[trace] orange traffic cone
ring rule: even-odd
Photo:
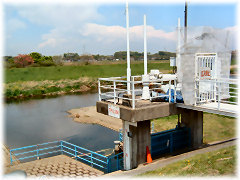
[[[149,147],[147,145],[146,149],[147,153],[146,151],[147,155],[147,163],[151,163],[152,161],[151,154],[149,150]]]

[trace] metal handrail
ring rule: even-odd
[[[87,149],[73,144],[62,140],[58,140],[60,141],[56,141],[50,142],[34,145],[22,147],[20,148],[10,149],[10,161],[12,166],[14,161],[23,160],[37,157],[35,158],[39,159],[39,157],[45,155],[49,155],[55,153],[61,152],[61,154],[66,153],[66,154],[72,156],[70,157],[75,157],[76,160],[79,159],[91,164],[92,168],[94,165],[108,172],[108,173],[114,171],[111,167],[111,159],[117,157],[117,161],[121,160],[122,153],[112,156],[105,156],[96,152]],[[117,170],[120,170],[119,162],[117,162]],[[17,158],[13,159],[13,154]],[[51,145],[58,143],[59,143],[59,145]],[[29,150],[29,149],[38,148],[33,150]],[[47,146],[49,147],[44,147],[40,148],[42,146]],[[80,151],[85,151],[86,153],[82,152]],[[30,154],[29,153],[35,153],[33,154],[28,155]],[[20,152],[24,150],[26,151],[22,152]],[[42,152],[40,151],[46,151],[44,152],[40,153]]]
[[[196,87],[200,85],[198,84],[201,82],[206,82],[206,85],[210,85],[211,86],[210,88],[205,90],[205,92],[201,92],[200,93],[199,88],[195,88],[195,96],[196,104],[210,102],[208,101],[213,101],[218,103],[218,105],[217,109],[220,110],[221,106],[221,103],[228,104],[233,104],[237,105],[238,104],[237,100],[238,94],[237,89],[238,91],[238,86],[237,88],[238,83],[236,79],[226,79],[220,78],[222,79],[195,79]],[[231,98],[235,98],[237,99],[233,101]]]
[[[142,100],[141,99],[141,97],[136,95],[139,91],[139,89],[136,89],[135,86],[137,84],[150,83],[153,85],[160,85],[165,84],[169,86],[168,88],[169,92],[168,94],[163,95],[159,95],[152,97],[150,97],[150,101],[155,98],[168,97],[169,97],[169,104],[171,101],[171,88],[172,80],[174,83],[174,102],[176,102],[176,78],[170,79],[160,79],[145,81],[135,81],[135,77],[142,77],[140,76],[132,76],[132,80],[130,81],[124,80],[124,79],[120,77],[112,78],[98,78],[98,83],[99,101],[102,101],[102,96],[107,97],[103,100],[107,101],[111,100],[107,98],[111,98],[112,99],[114,104],[117,104],[117,101],[120,99],[128,100],[132,102],[132,107],[134,110],[136,105],[136,101]],[[118,83],[130,83],[131,85],[131,89],[127,90],[125,86],[125,88],[117,88]],[[130,92],[132,96],[128,97],[123,97],[119,96],[119,93],[129,92],[130,90]],[[109,85],[107,85],[101,84],[102,81],[106,82],[110,82],[113,84]],[[153,87],[148,90],[151,92],[155,90],[161,88]],[[102,93],[101,89],[108,90],[108,92],[104,92]],[[164,82],[169,82],[167,83],[162,83]]]

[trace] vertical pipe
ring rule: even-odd
[[[135,84],[133,80],[132,83],[132,108],[135,109],[135,86],[134,88]]]
[[[91,152],[91,167],[93,167],[93,163],[92,154]]]
[[[62,155],[63,153],[63,148],[62,141],[60,141],[61,153]]]
[[[147,33],[146,28],[146,16],[144,13],[144,75],[147,75],[147,42],[146,31]]]
[[[39,158],[39,150],[38,145],[36,145],[37,147],[37,161]]]
[[[169,104],[171,101],[171,80],[169,80]]]
[[[113,81],[114,89],[114,104],[116,104],[116,83],[117,82]]]
[[[99,97],[99,101],[101,101],[101,86],[100,88],[101,84],[100,86],[100,80],[98,80],[98,91]]]
[[[76,146],[74,146],[75,152],[75,160],[77,160],[77,153]]]
[[[218,110],[220,110],[220,101],[221,97],[220,99],[220,92],[221,94],[220,89],[220,82],[218,82]]]
[[[10,149],[10,164],[13,165],[12,155],[12,151]]]
[[[178,38],[177,41],[177,52],[176,57],[177,55],[176,60],[177,70],[177,74],[179,74],[181,70],[180,57],[180,51],[181,43],[180,45],[181,39],[181,31],[180,27],[181,29],[180,24],[180,18],[178,18],[178,22],[177,33]]]
[[[187,41],[187,15],[188,5],[186,0],[185,2],[185,9],[184,14],[185,12],[185,18],[184,16],[185,20],[184,25],[185,29],[184,34],[184,42],[186,45]]]
[[[130,50],[129,45],[129,20],[128,5],[128,0],[126,2],[126,22],[127,38],[127,81],[130,81],[131,74],[130,61],[130,52],[129,48]],[[127,85],[128,94],[130,94],[130,82],[128,82]]]
[[[176,92],[176,80],[174,80],[174,103],[176,103],[176,95],[177,97]]]

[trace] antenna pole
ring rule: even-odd
[[[144,13],[144,75],[147,75],[147,44],[146,29],[146,16]]]
[[[128,5],[128,0],[126,2],[126,22],[127,38],[127,81],[130,81],[131,74],[130,61],[130,52],[129,48],[130,50],[129,45],[129,20]],[[130,92],[130,82],[128,82],[127,85],[128,94],[132,94]]]
[[[147,42],[146,27],[146,15],[144,15],[144,75],[142,75],[143,86],[142,97],[143,100],[147,100],[150,99],[149,84],[149,75],[147,73]]]
[[[184,38],[184,42],[187,43],[187,19],[188,9],[188,5],[187,0],[185,2],[185,8],[184,15],[185,13],[184,19],[185,17],[184,21],[185,19],[184,25],[185,29],[184,34],[185,32]]]
[[[181,39],[181,31],[180,18],[178,18],[177,34],[178,39],[177,42],[177,52],[176,56],[177,54],[176,58],[177,72],[178,73],[179,73],[181,68],[180,65],[180,51],[181,43],[180,45]]]

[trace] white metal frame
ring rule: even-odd
[[[142,76],[132,76],[130,81],[124,80],[127,78],[125,77],[119,77],[103,78],[99,78],[98,81],[99,101],[107,101],[112,103],[117,104],[118,100],[119,99],[123,99],[128,100],[132,102],[132,108],[135,109],[136,102],[141,100],[141,97],[142,89],[136,88],[136,84],[137,85],[141,87],[143,86],[143,83],[150,83],[148,84],[159,86],[168,84],[169,86],[169,94],[167,95],[159,95],[152,97],[150,97],[150,101],[155,98],[157,98],[169,96],[169,102],[171,102],[171,86],[173,82],[174,88],[174,104],[176,101],[176,78],[170,79],[161,79],[145,81],[142,80]],[[123,97],[118,95],[121,94],[127,94],[129,90],[126,88],[126,84],[130,84],[131,85],[131,89],[130,90],[131,96],[129,97]],[[153,88],[149,88],[150,92],[153,92],[154,90],[161,89],[160,87],[151,87]],[[140,79],[140,80],[136,80],[136,78]],[[121,88],[121,86],[123,87],[125,88]]]
[[[202,80],[198,79],[200,80],[196,80],[196,86],[197,87],[199,83],[208,83],[212,85],[210,86],[216,87],[210,91],[206,94],[199,93],[199,89],[197,88],[196,87],[196,99],[197,104],[199,104],[209,102],[217,102],[218,104],[218,110],[222,109],[221,108],[221,105],[222,103],[236,105],[238,104],[237,100],[238,96],[238,83],[237,79],[218,79]],[[225,90],[227,89],[229,95],[226,98]],[[231,101],[230,99],[232,98],[236,98],[236,101]]]
[[[210,80],[217,79],[217,53],[196,53],[195,56],[195,105],[199,103],[214,101],[216,101],[216,83],[212,83],[212,81],[205,81],[205,79],[201,78],[201,68],[210,68],[211,72],[211,77],[209,78]]]

